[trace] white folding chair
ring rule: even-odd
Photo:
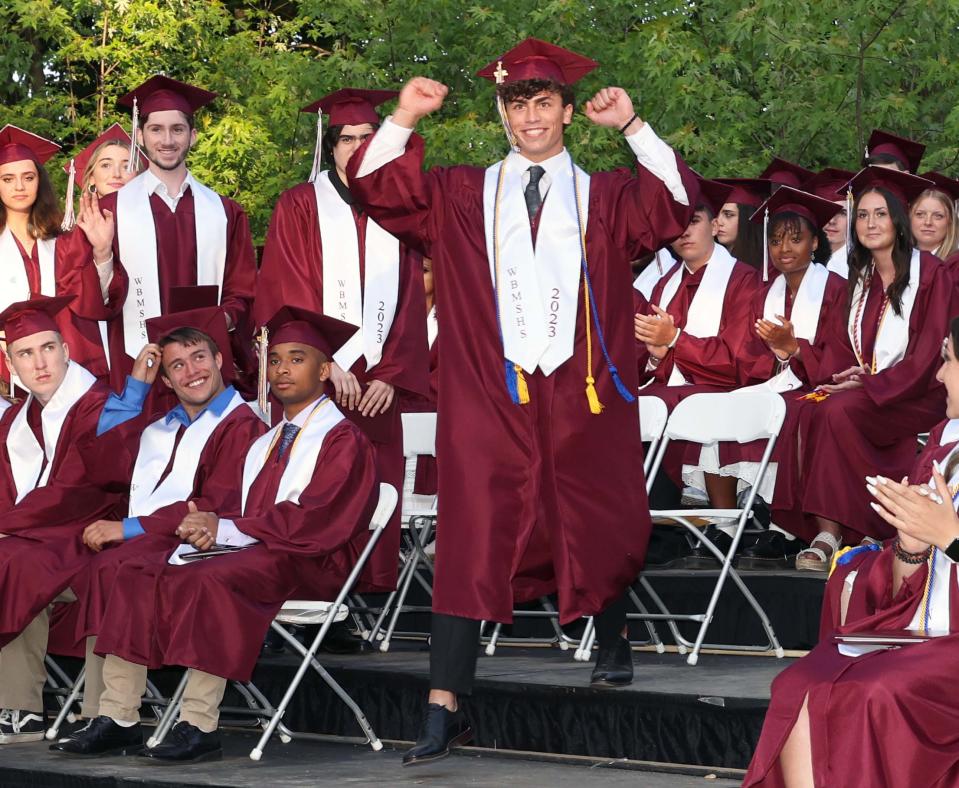
[[[639,396],[638,401],[639,419],[642,443],[648,444],[644,457],[643,467],[647,493],[651,490],[651,478],[650,472],[659,444],[662,439],[669,415],[667,407],[663,400],[654,396]],[[589,662],[595,641],[595,630],[593,616],[588,618],[580,643],[574,654],[575,661]],[[666,649],[649,619],[645,620],[651,642],[659,653],[663,653]],[[634,591],[630,589],[629,593],[631,600],[643,614],[649,613]]]
[[[369,525],[370,535],[368,542],[333,602],[301,601],[287,601],[270,626],[303,658],[279,705],[274,708],[252,683],[233,682],[233,686],[242,694],[249,707],[222,709],[226,713],[251,715],[260,720],[264,730],[257,744],[249,755],[252,760],[260,760],[266,745],[277,728],[284,744],[293,738],[335,739],[343,741],[357,741],[346,737],[332,737],[292,731],[281,722],[294,695],[308,669],[312,668],[332,690],[351,710],[365,736],[361,743],[369,743],[374,751],[382,750],[382,744],[357,704],[316,659],[316,655],[331,625],[346,618],[349,612],[344,600],[357,581],[396,507],[398,498],[395,487],[381,482],[378,502]],[[186,671],[152,737],[146,743],[151,749],[160,744],[172,726],[182,700],[189,673]],[[308,649],[283,627],[283,623],[302,624],[321,624],[319,630]]]
[[[429,607],[405,608],[405,602],[412,583],[415,578],[428,594],[432,596],[432,585],[421,575],[420,566],[431,566],[431,560],[424,550],[435,527],[437,512],[437,496],[414,493],[418,458],[422,456],[436,457],[436,413],[403,413],[402,418],[405,471],[401,515],[401,526],[407,533],[407,545],[400,555],[401,566],[397,582],[397,589],[390,593],[368,637],[370,643],[380,640],[378,647],[383,653],[388,651],[401,612],[430,612]],[[392,609],[392,615],[386,630],[382,632],[383,624]]]
[[[644,572],[639,580],[661,613],[636,617],[667,621],[678,645],[692,651],[687,658],[688,665],[696,665],[702,647],[746,651],[773,651],[780,659],[784,654],[766,613],[742,580],[732,563],[766,470],[785,417],[785,403],[781,396],[771,391],[743,390],[726,393],[704,393],[691,395],[676,406],[668,420],[663,439],[659,445],[649,475],[650,484],[658,472],[671,441],[682,440],[700,444],[711,442],[734,442],[742,444],[763,439],[766,443],[756,478],[742,507],[734,509],[686,509],[651,511],[654,520],[675,522],[684,528],[718,559],[720,570],[705,613],[699,614],[675,614],[670,611],[648,582],[653,572]],[[759,618],[768,641],[764,646],[703,643],[727,577],[731,577]],[[724,555],[690,519],[708,520],[717,519],[735,520],[735,528],[729,550]],[[675,621],[697,621],[700,625],[695,641],[682,638],[675,627]]]

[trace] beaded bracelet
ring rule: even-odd
[[[621,127],[620,132],[621,134],[625,132],[628,127],[636,120],[638,119],[638,114],[634,113],[632,117]]]
[[[924,563],[928,560],[932,550],[931,546],[917,553],[911,553],[902,548],[899,538],[897,537],[893,544],[893,551],[896,558],[903,563],[911,565],[916,565]]]

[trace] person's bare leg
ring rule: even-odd
[[[808,695],[807,695],[796,721],[784,745],[780,755],[780,765],[787,788],[815,788],[812,758],[811,737],[808,709]]]
[[[712,508],[733,509],[737,507],[737,476],[722,476],[718,474],[704,473],[706,491]]]
[[[457,695],[453,692],[445,690],[431,689],[429,693],[428,704],[436,704],[444,707],[452,711],[456,711],[458,707]]]

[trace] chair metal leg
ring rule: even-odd
[[[189,677],[190,671],[186,669],[173,695],[170,699],[163,714],[158,722],[153,735],[148,740],[146,746],[152,750],[161,743],[173,725],[181,703]]]
[[[485,652],[486,656],[492,656],[495,654],[497,642],[501,633],[502,625],[501,623],[497,622],[494,627],[490,640],[486,647]]]
[[[85,680],[85,669],[82,669],[73,684],[70,693],[65,700],[56,718],[51,726],[46,732],[46,739],[51,741],[55,740],[64,721],[69,718],[74,716],[71,711],[72,706],[81,696]]]
[[[655,646],[657,653],[661,654],[665,652],[665,647],[652,620],[648,619],[649,611],[646,607],[633,588],[631,587],[628,593],[631,600],[640,612],[640,614],[646,618],[641,619],[645,625],[650,638],[650,643]]]
[[[593,616],[586,617],[586,622],[579,646],[574,653],[574,660],[582,662],[588,661],[591,647],[591,637],[595,626]]]
[[[690,644],[681,634],[673,618],[666,618],[666,623],[677,646],[678,653],[682,655],[686,654]],[[671,613],[661,598],[651,586],[646,577],[640,577],[640,583],[643,588],[650,597],[663,616],[671,616]]]

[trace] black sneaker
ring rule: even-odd
[[[1,709],[0,714],[0,745],[42,740],[45,734],[46,724],[44,712],[40,713],[22,710],[8,709]]]

